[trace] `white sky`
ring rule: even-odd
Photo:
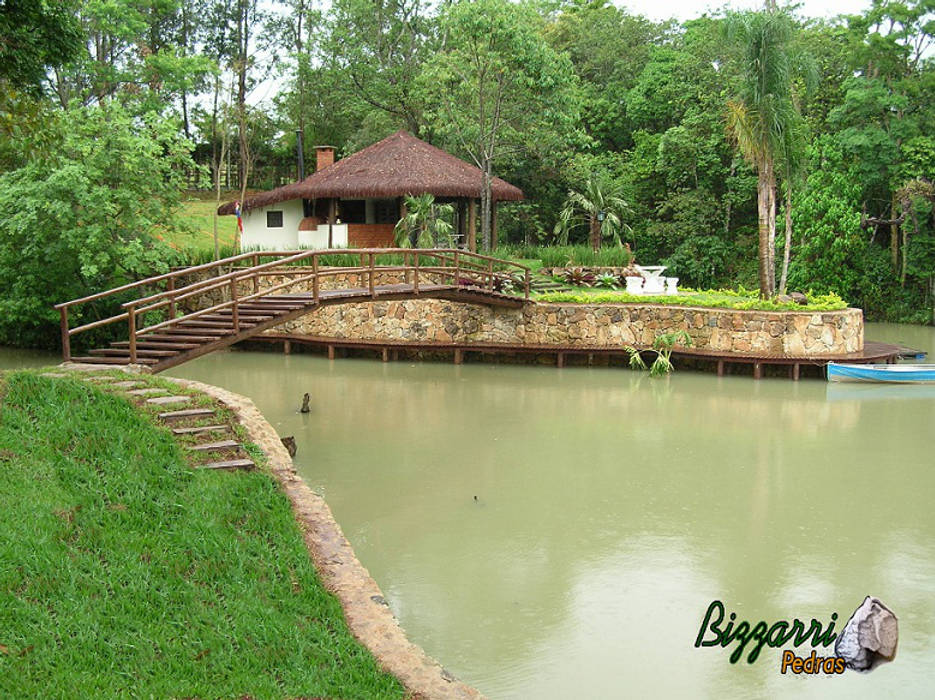
[[[641,14],[657,21],[674,17],[680,20],[692,19],[700,16],[706,11],[712,11],[726,6],[735,10],[758,9],[764,6],[764,0],[615,0],[615,4],[626,9],[635,14]],[[800,0],[799,15],[814,17],[830,17],[842,14],[857,14],[870,7],[870,0]],[[782,0],[777,3],[781,6],[787,4]]]

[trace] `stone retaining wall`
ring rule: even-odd
[[[650,346],[658,334],[684,329],[691,335],[694,349],[743,353],[780,353],[793,356],[835,355],[859,351],[863,348],[863,316],[859,309],[820,313],[743,311],[649,305],[532,304],[522,309],[513,310],[427,299],[418,300],[370,302],[328,307],[278,327],[271,332],[353,339],[450,343],[502,343],[549,344],[589,347],[617,347],[628,344]]]
[[[685,329],[691,337],[694,349],[723,352],[783,354],[796,357],[838,355],[862,350],[864,341],[863,316],[860,309],[825,312],[788,311],[768,312],[645,304],[598,305],[538,303],[515,310],[429,299],[418,300],[367,302],[327,307],[276,328],[270,332],[352,339],[454,343],[498,343],[549,344],[588,347],[619,347],[626,344],[649,346],[659,334]],[[321,290],[367,286],[367,274],[341,272],[321,279]],[[405,282],[403,272],[376,274],[375,285]],[[286,281],[288,276],[274,275],[260,280],[261,289]],[[451,283],[440,275],[420,274],[422,282]],[[252,284],[246,282],[238,292],[242,295],[252,293]],[[290,291],[308,291],[310,283],[302,283]],[[311,273],[301,268],[299,274]]]

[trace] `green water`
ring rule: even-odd
[[[935,394],[930,387],[833,386],[821,381],[762,380],[685,372],[657,380],[627,370],[329,360],[317,356],[234,352],[205,357],[170,372],[249,394],[282,435],[296,436],[298,469],[311,486],[325,496],[361,561],[371,571],[409,636],[458,676],[494,698],[736,697],[878,698],[931,697],[935,686],[935,475]],[[741,620],[820,619],[825,625],[837,611],[840,627],[867,594],[878,596],[900,616],[898,658],[867,675],[801,676],[779,674],[781,650],[765,648],[755,664],[728,662],[731,649],[693,647],[708,603],[717,598]],[[935,351],[935,328],[870,325],[868,337]],[[313,397],[310,415],[296,412],[305,391]]]

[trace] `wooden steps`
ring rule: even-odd
[[[215,432],[221,430],[226,430],[228,426],[222,425],[211,425],[207,426],[201,426],[181,428],[176,428],[172,429],[172,433],[177,435],[196,434],[207,432]]]
[[[233,440],[224,440],[215,442],[189,446],[189,449],[193,451],[208,451],[226,449],[239,448],[241,444]]]
[[[239,459],[211,462],[205,464],[197,465],[195,469],[215,469],[219,470],[238,469],[252,470],[256,466],[252,460],[244,458],[243,459]]]
[[[186,409],[161,413],[160,413],[158,417],[163,420],[170,420],[203,417],[216,414],[215,413],[214,409],[200,408],[198,409]]]

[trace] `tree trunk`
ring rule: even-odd
[[[785,230],[783,262],[779,288],[779,294],[786,294],[787,279],[790,257],[792,234],[792,221],[791,217],[792,197],[792,187],[790,182],[786,182],[785,213]]]
[[[594,213],[589,216],[589,240],[591,247],[594,252],[599,252],[601,245],[601,238],[600,223]]]
[[[768,162],[769,192],[769,265],[768,269],[769,277],[769,291],[771,297],[775,293],[776,287],[776,254],[775,250],[776,230],[776,215],[777,211],[776,200],[776,181],[774,164],[771,158]]]
[[[490,251],[491,243],[491,204],[492,196],[491,192],[492,176],[492,165],[490,157],[485,157],[483,163],[483,187],[481,195],[481,229],[483,250],[486,252]]]
[[[769,225],[770,221],[769,206],[770,202],[768,169],[765,163],[761,163],[757,170],[758,240],[758,273],[761,298],[767,298],[771,296],[769,268],[770,264],[769,249],[769,240],[770,236]]]
[[[895,272],[899,269],[898,265],[899,259],[899,235],[900,225],[897,223],[890,223],[890,249],[893,271]],[[897,197],[895,191],[892,196],[890,218],[891,222],[895,222],[897,218]]]

